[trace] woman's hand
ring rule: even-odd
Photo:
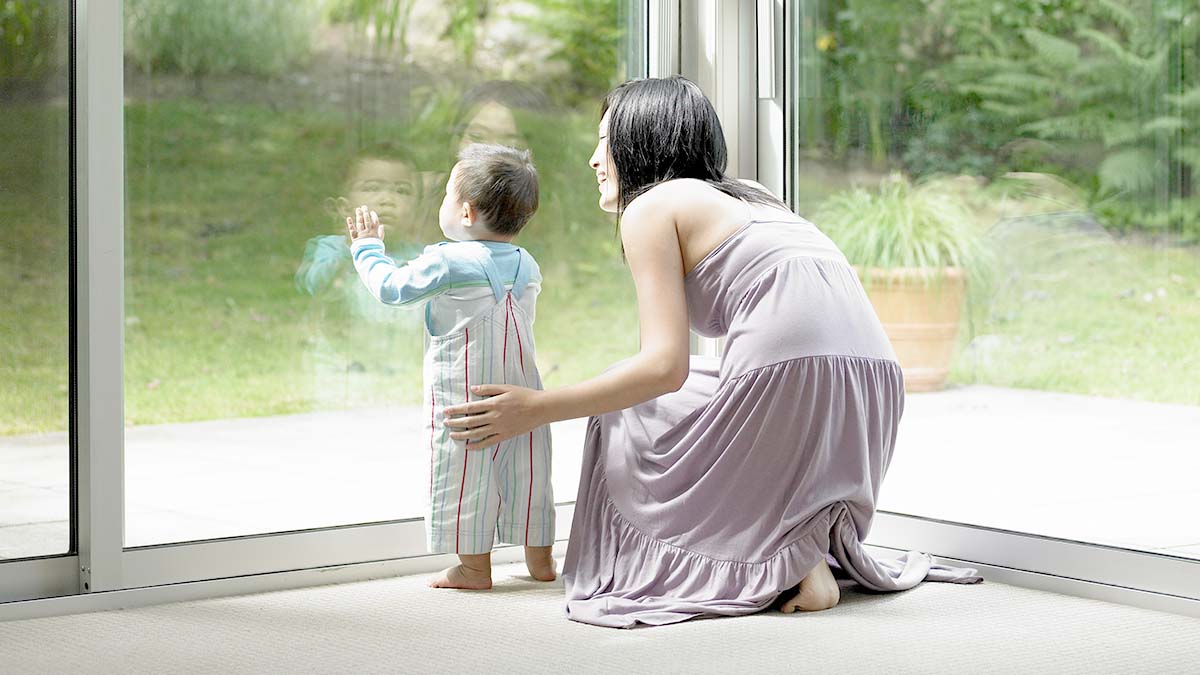
[[[448,407],[444,411],[444,424],[452,429],[450,438],[456,440],[467,440],[466,450],[479,450],[528,433],[546,423],[542,417],[541,403],[542,391],[511,385],[479,385],[471,388],[472,393],[489,398]]]

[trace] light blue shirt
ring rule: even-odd
[[[431,335],[442,335],[459,330],[472,319],[493,307],[496,301],[495,291],[486,271],[488,261],[494,265],[504,289],[521,286],[514,296],[532,319],[535,315],[536,297],[540,293],[542,278],[537,263],[527,251],[511,243],[486,241],[441,242],[427,247],[413,260],[399,264],[386,255],[383,241],[377,238],[364,238],[355,241],[351,248],[353,261],[360,278],[372,294],[386,304],[403,307],[426,306],[426,326]]]

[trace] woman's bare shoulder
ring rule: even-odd
[[[652,212],[673,221],[683,218],[689,218],[708,212],[730,198],[707,182],[699,179],[687,178],[678,178],[660,183],[633,200],[626,209],[626,216],[633,212]]]
[[[778,198],[774,193],[762,184],[754,180],[750,179],[739,178],[737,180],[747,186],[751,187]]]
[[[691,179],[674,179],[657,185],[638,196],[628,204],[622,215],[622,229],[627,222],[639,223],[643,221],[662,222],[673,222],[680,216],[681,206],[695,200],[705,185],[702,181]]]

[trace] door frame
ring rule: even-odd
[[[329,583],[332,569],[343,580],[379,574],[379,570],[427,571],[446,565],[446,556],[427,554],[421,518],[131,548],[124,548],[124,222],[124,69],[122,0],[73,0],[72,25],[73,113],[77,123],[74,197],[77,201],[76,305],[77,377],[73,472],[77,482],[73,519],[75,545],[69,555],[0,562],[0,620],[129,606],[151,598],[196,597],[196,593],[254,592],[279,587],[280,574],[303,586]],[[624,18],[632,40],[625,56],[635,76],[659,75],[676,66],[678,49],[678,0],[631,0]],[[566,540],[573,510],[570,503],[557,505],[557,540]],[[496,560],[521,555],[520,546],[499,546]]]

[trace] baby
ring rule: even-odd
[[[461,564],[447,570],[429,585],[437,588],[486,589],[491,588],[490,554],[494,541],[523,545],[529,573],[538,580],[551,581],[557,574],[551,552],[555,530],[555,509],[551,486],[551,438],[548,426],[482,450],[465,450],[465,442],[452,440],[441,421],[446,407],[473,400],[469,387],[478,384],[511,384],[541,389],[542,385],[535,361],[532,327],[541,280],[538,265],[529,253],[510,242],[538,208],[538,178],[528,152],[497,145],[473,144],[463,148],[447,182],[438,222],[448,241],[426,247],[421,255],[401,266],[385,255],[382,226],[376,213],[360,206],[353,220],[347,218],[353,261],[361,280],[375,297],[392,306],[424,306],[427,346],[424,359],[424,418],[429,420],[424,443],[430,450],[430,483],[426,529],[430,553],[457,553]]]

